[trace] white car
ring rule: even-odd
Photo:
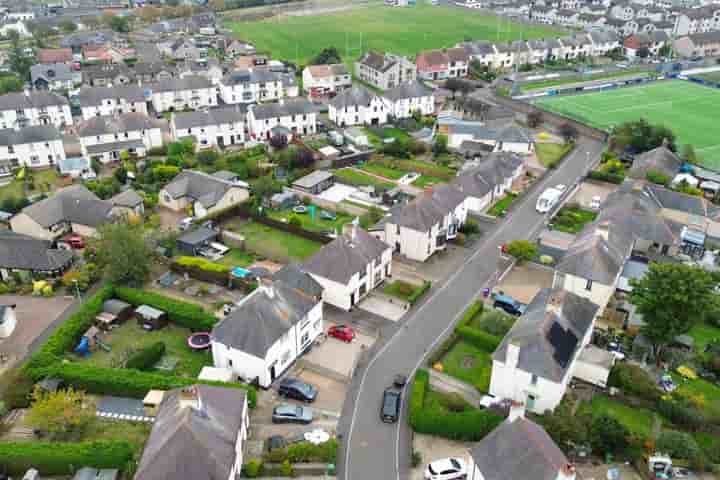
[[[459,458],[452,458],[452,457],[434,461],[428,465],[423,476],[427,480],[450,480],[466,478],[467,474],[467,469],[464,461]]]
[[[600,209],[601,201],[601,197],[599,196],[593,196],[590,203],[590,208],[594,210],[598,210]]]
[[[184,217],[179,223],[179,229],[182,231],[188,230],[192,225],[192,224],[195,219],[195,217]]]
[[[536,210],[540,213],[546,213],[550,211],[553,207],[559,200],[562,195],[562,192],[554,188],[547,188],[541,195],[538,199],[536,205]]]
[[[564,193],[567,188],[567,186],[563,184],[559,184],[554,187],[554,188],[559,191]]]

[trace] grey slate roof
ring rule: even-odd
[[[38,80],[43,79],[49,82],[56,81],[61,81],[63,82],[72,81],[75,76],[68,65],[64,63],[54,63],[52,64],[36,64],[31,66],[31,80],[34,84]]]
[[[323,288],[312,276],[302,270],[298,264],[291,263],[286,265],[272,276],[272,281],[279,281],[292,288],[300,291],[311,297],[319,298],[322,294]]]
[[[341,234],[331,242],[325,245],[311,257],[303,263],[301,268],[307,272],[346,285],[356,273],[365,272],[368,265],[379,259],[383,253],[390,248],[387,244],[358,227],[354,227],[354,233],[349,232]]]
[[[136,85],[123,85],[115,87],[82,87],[78,96],[81,107],[90,106],[99,106],[105,101],[112,99],[122,99],[130,103],[146,101],[143,89]]]
[[[1,230],[0,235],[0,268],[39,271],[52,271],[60,269],[70,264],[73,258],[73,252],[66,250],[52,248],[51,242],[16,233],[9,230]]]
[[[316,170],[298,179],[293,182],[293,186],[297,186],[303,188],[310,188],[331,178],[334,176],[332,172],[324,170]]]
[[[433,94],[432,90],[417,80],[412,82],[406,82],[384,92],[382,96],[387,99],[392,101],[396,101],[404,99],[418,98],[430,96]]]
[[[629,174],[636,178],[645,178],[648,171],[657,171],[672,178],[677,174],[683,162],[679,157],[665,146],[661,146],[654,149],[636,156],[633,161]]]
[[[707,215],[707,202],[702,198],[685,194],[671,190],[655,185],[647,185],[644,190],[655,200],[660,207],[673,210],[676,210],[703,217]]]
[[[182,234],[176,241],[189,245],[200,245],[206,242],[216,240],[220,234],[217,230],[211,229],[204,226],[200,226],[192,230],[188,231]]]
[[[58,140],[62,138],[60,133],[54,125],[37,125],[23,128],[19,130],[9,129],[4,129],[0,130],[0,145],[7,146],[11,146],[25,144]]]
[[[497,152],[490,154],[481,161],[478,166],[462,172],[452,183],[466,195],[476,197],[482,197],[491,191],[498,185],[502,185],[523,162],[523,161],[518,155],[507,152]]]
[[[68,100],[64,97],[51,92],[41,91],[33,91],[28,94],[20,93],[9,93],[4,95],[0,95],[0,110],[38,108],[53,106],[60,106],[69,104]]]
[[[174,123],[176,128],[183,129],[213,125],[236,123],[245,121],[247,109],[245,105],[235,105],[211,109],[205,112],[198,111],[177,113],[174,116]]]
[[[399,225],[420,232],[426,232],[433,226],[439,222],[465,200],[466,195],[453,186],[445,184],[433,188],[431,192],[426,192],[405,205],[398,206],[391,210],[391,215],[381,222],[395,225]]]
[[[23,209],[21,213],[26,214],[41,226],[47,228],[63,221],[67,221],[92,227],[96,227],[111,220],[112,203],[101,200],[82,185],[73,185],[59,190],[51,197],[33,204]]]
[[[274,82],[282,80],[282,74],[268,69],[254,69],[252,70],[235,70],[230,72],[224,76],[221,81],[222,85],[230,86],[242,84],[261,83]]]
[[[82,137],[93,136],[97,136],[107,134],[117,134],[132,131],[136,131],[147,130],[155,127],[151,119],[146,115],[142,113],[135,113],[131,112],[115,116],[111,115],[94,117],[80,123],[77,128],[78,136]]]
[[[204,76],[196,75],[189,75],[182,78],[174,78],[161,81],[148,86],[154,93],[169,92],[188,90],[193,90],[210,88],[214,88],[210,80]]]
[[[338,109],[341,109],[346,107],[359,105],[368,107],[373,99],[377,98],[377,96],[366,88],[356,84],[349,88],[339,93],[331,100],[330,105]]]
[[[317,112],[317,107],[303,97],[302,99],[286,100],[282,103],[269,103],[256,105],[251,107],[254,118],[259,120],[264,119],[284,117],[294,115],[302,115]]]
[[[367,51],[359,61],[359,63],[363,64],[375,70],[381,71],[383,72],[388,70],[393,67],[397,63],[393,60],[389,59],[384,55],[380,53],[373,51]]]
[[[135,190],[131,189],[127,189],[111,198],[110,201],[116,206],[133,208],[142,203],[143,199]]]
[[[590,328],[599,307],[590,300],[560,288],[552,289],[546,288],[539,291],[516,322],[493,354],[493,359],[505,363],[508,345],[512,344],[519,347],[519,355],[517,368],[554,382],[560,382],[571,367],[575,353],[582,346],[582,340]]]
[[[135,480],[154,480],[176,478],[186,478],[196,480],[228,479],[236,456],[235,447],[238,433],[243,423],[246,393],[243,389],[218,387],[199,384],[195,388],[203,406],[199,409],[181,404],[181,389],[170,390],[165,394],[136,472]]]
[[[237,187],[233,183],[202,172],[190,170],[187,170],[182,172],[171,182],[163,189],[174,199],[185,197],[189,197],[199,202],[207,208],[214,206],[225,194],[231,187]]]
[[[567,458],[542,427],[525,418],[518,418],[512,422],[506,421],[501,424],[469,451],[473,460],[485,480],[554,480],[558,477],[558,473],[568,462]]]
[[[146,147],[141,139],[132,139],[130,140],[126,140],[88,145],[86,148],[87,153],[91,155],[109,152],[115,152],[133,149],[142,149]]]
[[[211,333],[213,340],[256,357],[264,359],[269,349],[296,324],[301,321],[320,300],[310,296],[300,290],[292,288],[281,281],[273,281],[270,286],[262,285],[244,299],[233,312],[216,324]]]

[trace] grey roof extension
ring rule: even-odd
[[[318,112],[318,108],[309,101],[303,98],[292,100],[286,100],[281,103],[268,103],[256,105],[252,107],[252,111],[254,118],[260,120],[265,119],[285,117],[295,115],[301,115]]]
[[[232,106],[216,108],[203,112],[199,111],[176,113],[173,120],[175,127],[179,129],[183,129],[213,125],[217,125],[244,122],[246,117],[246,105],[234,105]]]
[[[129,103],[142,102],[146,101],[144,92],[142,88],[136,85],[124,85],[113,87],[82,87],[79,93],[79,100],[81,107],[92,106],[99,106],[104,102],[111,99],[122,99]]]
[[[155,127],[152,120],[146,115],[142,113],[127,113],[115,116],[111,115],[94,117],[80,123],[77,128],[78,136],[83,137],[104,135],[107,134],[117,134],[126,132],[147,130]]]
[[[362,105],[363,106],[369,106],[373,100],[378,96],[366,88],[356,84],[349,88],[339,93],[331,100],[330,104],[337,109],[341,109],[350,106]]]
[[[238,186],[233,183],[203,172],[188,170],[182,172],[170,183],[163,189],[174,199],[185,197],[189,197],[199,202],[207,208],[214,206],[225,194],[230,188]]]
[[[0,233],[0,268],[39,271],[53,271],[61,269],[67,266],[72,262],[73,254],[70,250],[52,248],[51,242],[34,238],[3,229]]]
[[[661,173],[671,178],[677,174],[683,162],[679,157],[665,146],[661,146],[638,155],[634,158],[632,166],[629,173],[632,177],[644,179],[646,175],[649,171],[653,171]]]
[[[9,93],[4,95],[0,95],[0,110],[38,108],[53,106],[60,106],[69,104],[68,100],[64,97],[51,92],[41,91],[32,91],[27,94],[21,93]]]
[[[404,83],[397,86],[384,92],[383,97],[392,101],[396,101],[405,99],[420,98],[433,95],[433,91],[422,83],[416,80],[416,81]]]
[[[9,129],[4,129],[0,130],[0,145],[9,146],[41,142],[47,142],[55,140],[59,140],[62,138],[60,133],[54,125],[37,125],[23,128],[19,130]]]
[[[33,204],[23,209],[21,213],[27,215],[44,228],[50,227],[63,221],[75,223],[92,227],[96,227],[111,220],[112,203],[100,199],[82,185],[73,185],[59,190],[51,197]]]
[[[439,222],[465,200],[466,195],[455,187],[445,184],[433,188],[431,192],[426,192],[405,205],[399,206],[391,210],[391,216],[385,218],[383,223],[398,225],[420,232],[426,232]]]

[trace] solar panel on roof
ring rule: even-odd
[[[547,339],[554,348],[553,357],[563,368],[567,366],[578,342],[578,339],[572,331],[564,329],[559,323],[554,322],[547,334]]]

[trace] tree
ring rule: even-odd
[[[140,285],[146,280],[150,272],[150,260],[154,254],[145,236],[141,225],[131,225],[126,222],[118,222],[99,227],[99,237],[93,242],[95,247],[97,262],[105,271],[111,281],[118,283]]]
[[[517,259],[518,262],[529,261],[533,259],[537,255],[538,251],[537,245],[530,241],[526,240],[515,240],[508,243],[506,250],[508,254]]]
[[[629,433],[625,426],[612,417],[602,415],[594,419],[590,427],[589,436],[590,443],[593,449],[599,452],[606,453],[622,452],[628,446],[627,438]]]
[[[62,32],[67,34],[75,32],[78,28],[76,23],[71,20],[67,20],[62,22],[59,26]]]
[[[213,149],[207,149],[200,151],[197,155],[197,159],[200,164],[207,165],[211,165],[215,163],[218,159],[219,155],[217,151]]]
[[[566,143],[570,143],[574,141],[578,136],[578,132],[575,126],[569,123],[562,123],[558,128],[558,132],[565,142]]]
[[[105,17],[108,25],[113,31],[121,33],[128,33],[130,30],[130,25],[128,16],[111,15]]]
[[[714,304],[715,297],[714,290],[719,281],[710,273],[699,267],[682,264],[660,263],[651,263],[646,275],[638,280],[631,280],[633,290],[630,295],[630,300],[637,308],[638,313],[642,314],[645,324],[641,327],[641,331],[651,344],[655,358],[659,360],[664,347],[678,335],[686,333],[693,325],[703,319],[706,311],[710,311]]]
[[[24,84],[17,76],[13,75],[8,75],[0,78],[0,94],[10,93],[11,92],[19,92],[23,90]]]
[[[10,52],[8,58],[11,70],[18,75],[21,80],[26,81],[30,79],[30,68],[35,63],[33,59],[26,54],[20,43],[19,36],[14,30],[10,30],[9,35],[11,42]]]
[[[329,47],[323,49],[320,53],[311,59],[309,63],[312,65],[337,64],[342,63],[342,59],[338,51],[335,47]]]
[[[659,57],[663,57],[670,58],[672,55],[672,45],[669,43],[665,43],[658,51],[658,55]]]
[[[528,127],[533,128],[537,128],[542,124],[543,120],[542,113],[537,110],[533,110],[526,115],[526,120]]]
[[[435,140],[433,144],[433,153],[436,155],[440,155],[444,154],[448,152],[448,136],[441,134],[437,134]]]
[[[662,125],[651,125],[644,118],[636,121],[629,121],[621,124],[614,128],[610,142],[614,150],[630,150],[635,153],[642,153],[658,147],[664,144],[672,151],[676,151],[675,136],[672,130]]]
[[[275,134],[270,137],[269,143],[274,149],[279,150],[285,149],[288,145],[288,139],[286,135],[280,134]]]
[[[252,185],[252,189],[256,197],[261,201],[275,193],[278,189],[274,181],[270,175],[266,175],[257,179]]]
[[[55,440],[66,440],[75,435],[81,434],[95,419],[95,406],[92,400],[83,392],[70,388],[53,392],[44,392],[37,385],[32,395],[32,404],[25,420],[28,425]]]

